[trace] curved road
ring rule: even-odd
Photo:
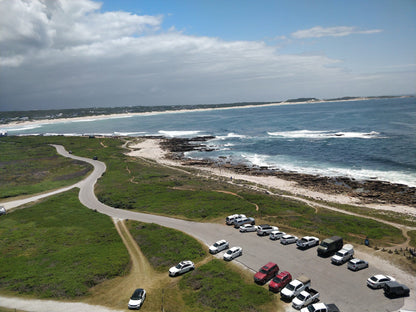
[[[117,219],[130,219],[143,222],[154,223],[180,230],[198,239],[208,245],[220,239],[225,239],[229,241],[231,246],[242,246],[244,255],[234,261],[254,271],[269,261],[277,262],[282,270],[290,271],[294,278],[301,274],[305,274],[311,278],[313,287],[321,293],[321,302],[336,303],[340,310],[349,312],[398,311],[404,304],[403,298],[393,299],[387,299],[383,294],[383,290],[371,290],[366,285],[367,278],[373,274],[382,273],[389,274],[380,270],[370,264],[370,268],[357,272],[352,272],[347,269],[345,264],[341,266],[335,266],[330,263],[330,259],[317,257],[315,247],[305,251],[298,250],[294,245],[283,246],[277,241],[272,241],[265,237],[260,238],[255,233],[248,233],[242,234],[233,228],[225,225],[195,222],[113,208],[99,202],[94,193],[95,184],[105,171],[107,166],[102,162],[69,154],[62,146],[54,145],[60,155],[91,163],[94,167],[94,171],[84,180],[72,186],[80,188],[79,198],[82,204],[89,208]],[[415,309],[414,298],[408,298],[405,305]],[[293,310],[288,304],[287,312]]]

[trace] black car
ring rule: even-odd
[[[385,296],[390,298],[401,297],[405,297],[410,295],[410,291],[408,287],[395,281],[391,281],[384,284],[384,292]]]

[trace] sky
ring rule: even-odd
[[[198,0],[105,0],[100,2],[89,0],[0,0],[0,111],[127,106],[172,105],[281,101],[294,98],[309,97],[324,99],[347,96],[370,96],[416,94],[416,0]]]

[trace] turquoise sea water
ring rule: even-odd
[[[242,162],[248,165],[267,166],[282,170],[330,176],[345,176],[360,179],[374,179],[416,186],[416,98],[395,98],[340,102],[332,102],[218,110],[165,113],[99,120],[89,118],[82,121],[59,122],[51,124],[25,126],[3,127],[10,135],[23,134],[63,134],[67,135],[94,134],[139,136],[158,135],[169,137],[188,137],[210,135],[217,137],[206,143],[215,150],[211,152],[189,152],[188,156],[196,158],[220,158],[235,162]]]

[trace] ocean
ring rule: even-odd
[[[328,102],[225,109],[215,109],[203,111],[173,112],[98,119],[92,117],[81,120],[60,121],[50,124],[41,124],[6,126],[1,127],[11,135],[27,135],[31,134],[56,135],[102,135],[186,137],[203,136],[216,136],[205,143],[214,151],[192,151],[185,155],[196,159],[207,158],[252,166],[264,166],[284,171],[327,176],[341,176],[359,179],[370,179],[416,186],[416,98],[393,98],[350,101]]]

